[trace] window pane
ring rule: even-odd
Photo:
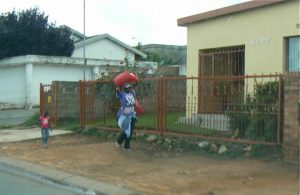
[[[288,66],[289,72],[299,72],[300,70],[300,37],[294,37],[289,39],[289,54],[288,58],[289,68]]]

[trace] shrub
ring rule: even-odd
[[[261,141],[274,141],[277,139],[278,121],[278,114],[279,104],[278,100],[279,90],[279,85],[278,81],[272,81],[265,83],[260,83],[255,86],[255,90],[254,95],[248,94],[244,103],[235,111],[227,111],[227,115],[229,118],[229,122],[230,128],[234,130],[238,129],[239,133],[239,137],[244,138]]]

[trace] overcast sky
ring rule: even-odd
[[[127,44],[134,46],[139,42],[143,44],[153,44],[186,45],[186,28],[177,26],[177,19],[188,16],[239,3],[245,2],[250,0],[85,0],[85,32],[87,36],[107,33]],[[67,25],[83,34],[84,28],[83,10],[84,0],[0,0],[0,5],[1,13],[12,11],[14,9],[17,11],[37,7],[48,16],[50,22],[56,22],[56,25]]]

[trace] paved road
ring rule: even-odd
[[[127,189],[120,186],[113,185],[91,179],[70,173],[57,170],[47,167],[39,165],[29,162],[8,157],[0,155],[0,172],[10,173],[14,175],[19,175],[23,177],[27,177],[36,181],[48,184],[54,184],[62,186],[75,192],[80,192],[80,194],[91,195],[99,194],[124,195],[141,195],[141,194]],[[1,174],[0,177],[0,194],[10,195],[6,193],[2,193],[2,185]],[[13,180],[11,180],[6,183],[10,188],[15,185]],[[56,194],[61,195],[58,193],[49,193],[56,195]],[[17,193],[16,195],[23,194],[25,193]],[[14,195],[12,192],[11,195]]]
[[[72,192],[66,189],[51,186],[45,183],[38,182],[28,178],[11,174],[10,173],[2,172],[0,170],[0,194],[11,195],[21,195],[19,194],[26,195],[74,195],[79,193]]]

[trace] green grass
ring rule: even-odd
[[[15,127],[12,125],[0,125],[0,130],[3,129],[9,129]]]
[[[136,128],[139,129],[156,129],[157,125],[156,120],[156,114],[151,114],[151,113],[149,114],[145,114],[137,117],[138,119],[137,123],[136,124]],[[102,126],[113,127],[117,127],[117,121],[115,117],[110,117],[105,119],[99,119],[95,120],[92,126]]]
[[[196,125],[180,123],[178,121],[180,118],[185,117],[185,112],[168,112],[167,119],[167,131],[169,132],[186,133],[191,133],[206,136],[228,137],[232,135],[227,132],[221,131],[214,129],[209,129],[201,127],[199,126],[201,125]],[[136,125],[136,129],[151,130],[156,130],[157,128],[157,114],[155,113],[149,113],[138,116],[138,119]],[[115,117],[112,117],[104,119],[99,119],[95,120],[93,124],[92,124],[87,123],[92,126],[97,126],[118,127],[117,125],[117,121]]]
[[[81,129],[81,126],[80,121],[65,121],[63,122],[58,122],[57,128],[56,126],[54,129],[56,128],[59,129],[63,129],[76,131]]]
[[[40,116],[38,111],[37,113],[36,113],[30,118],[20,125],[23,126],[27,127],[34,126],[39,126],[39,118]]]

